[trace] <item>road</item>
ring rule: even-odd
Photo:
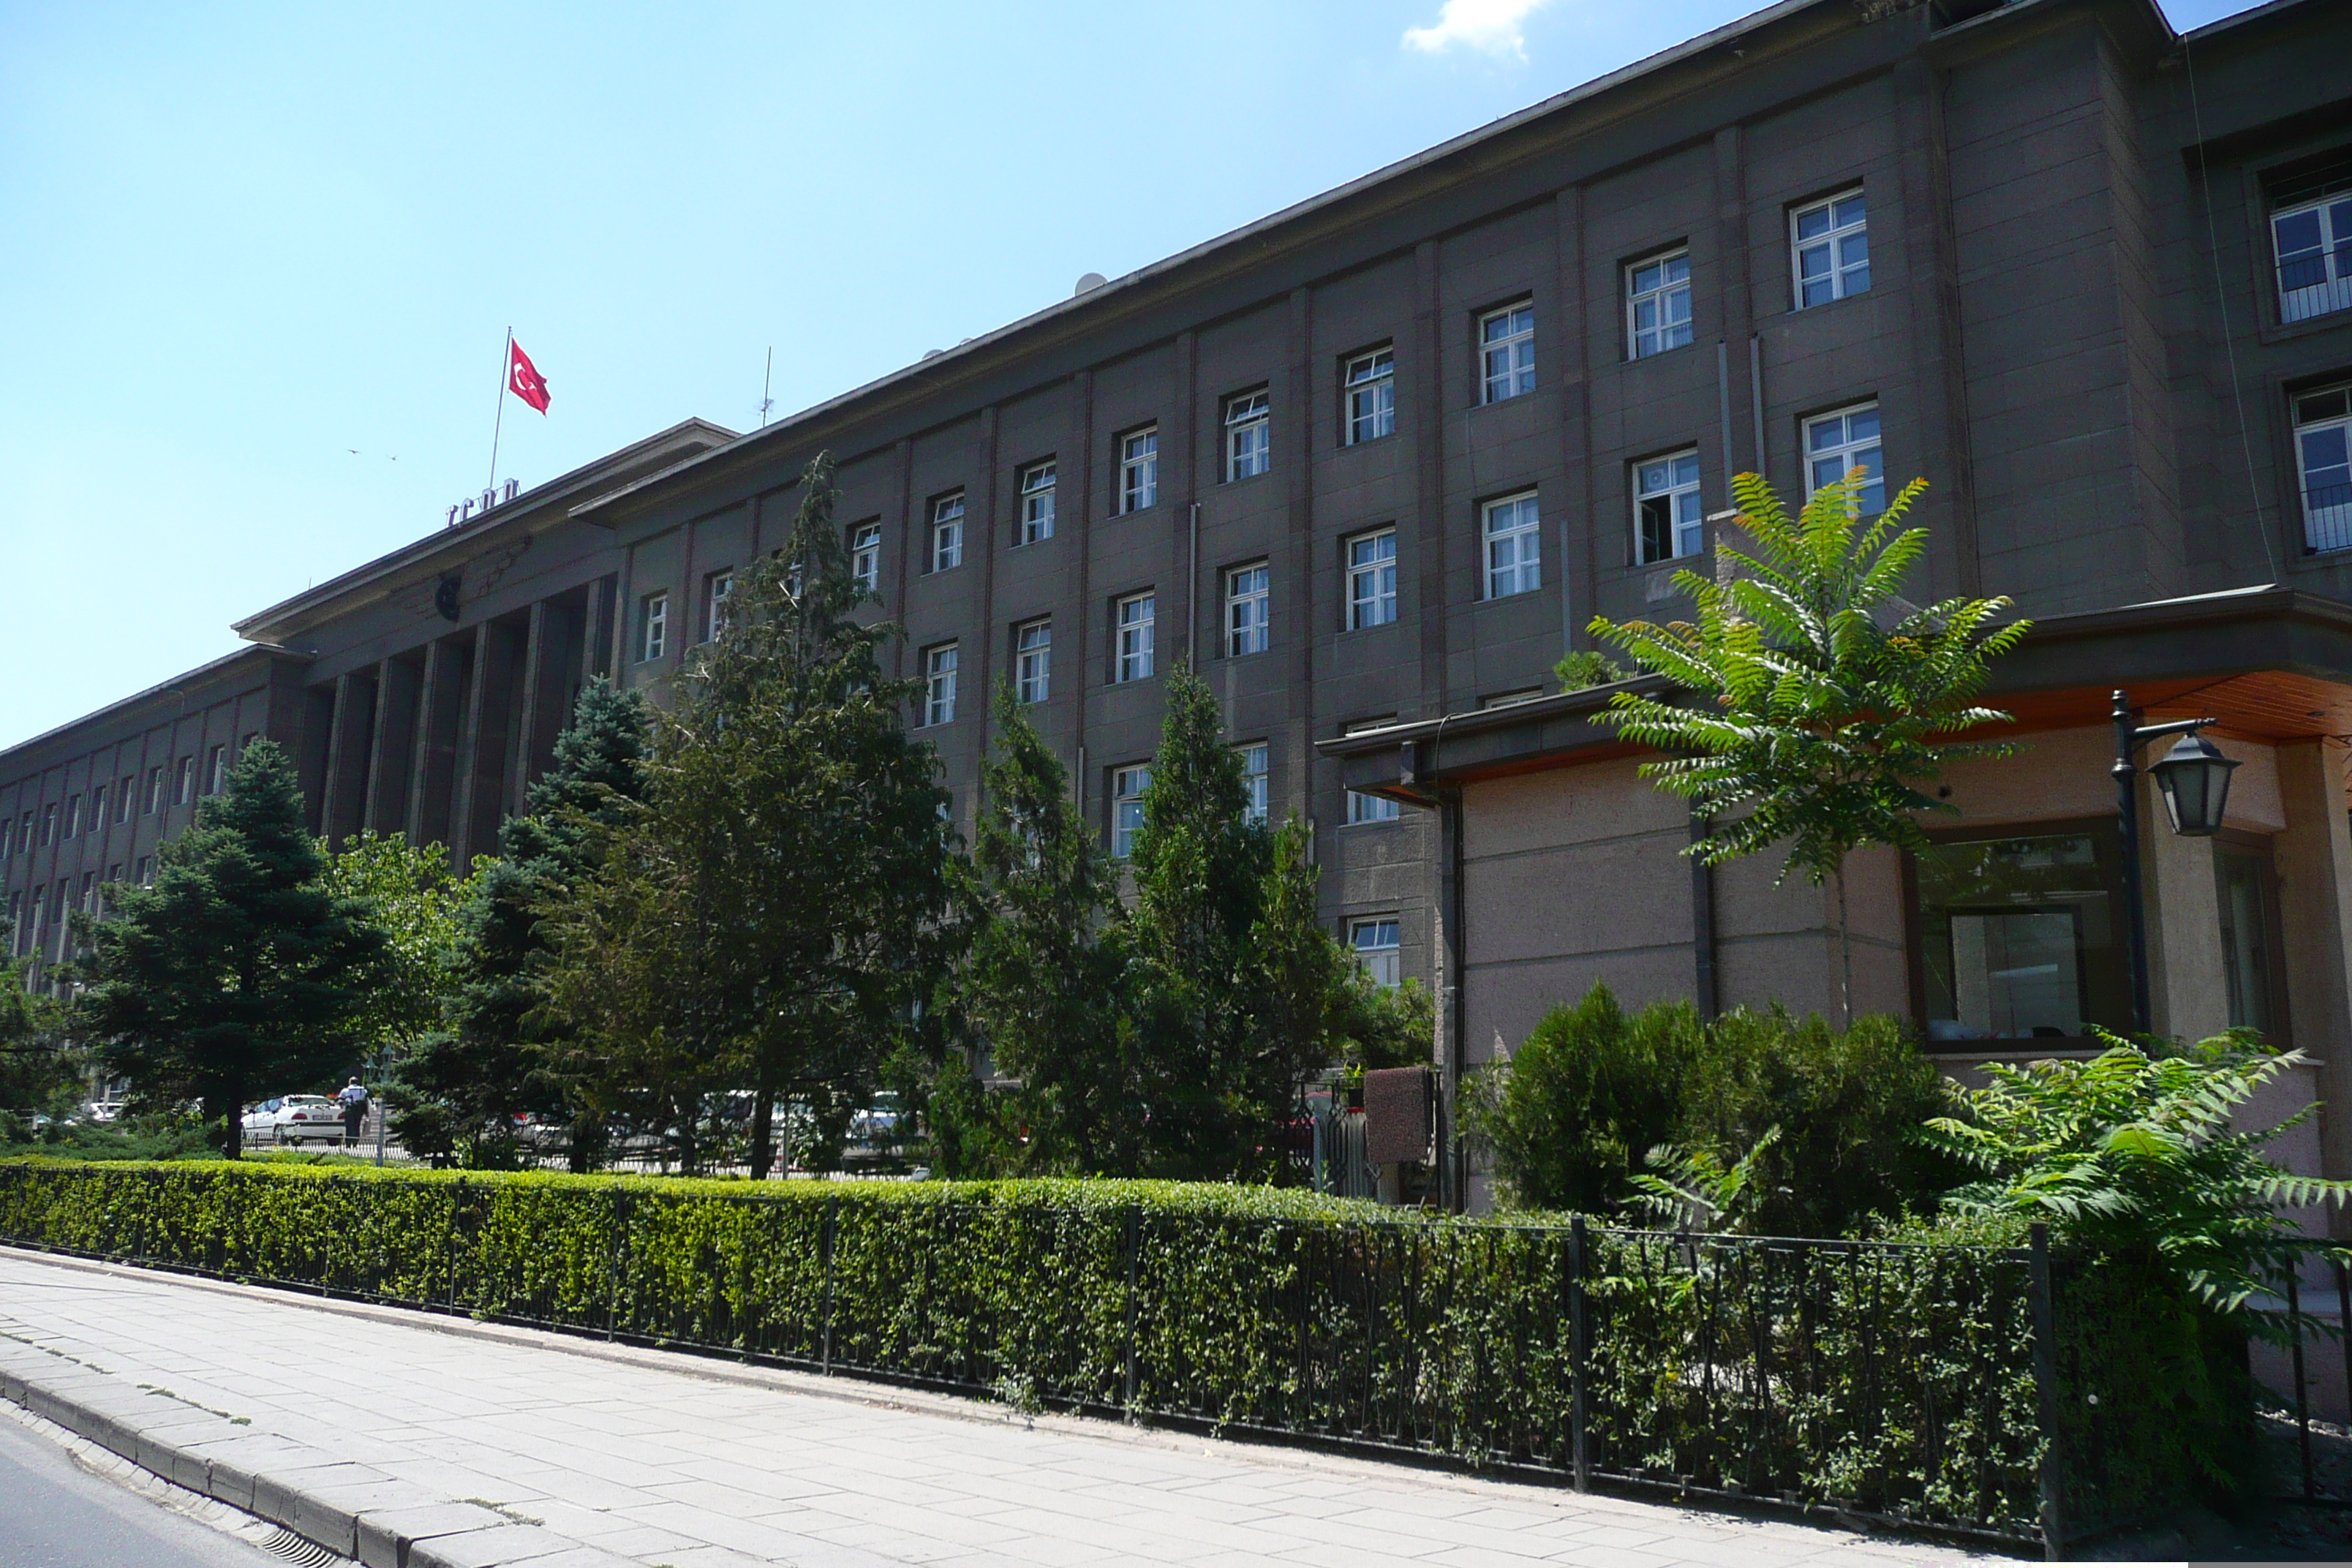
[[[76,1464],[64,1448],[8,1415],[0,1414],[0,1568],[284,1568],[284,1560],[139,1495]]]

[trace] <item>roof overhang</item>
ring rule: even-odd
[[[268,643],[245,646],[173,678],[0,750],[0,773],[10,772],[18,759],[58,739],[128,715],[140,709],[168,701],[177,710],[192,695],[233,679],[240,668],[283,664],[306,667],[311,662],[311,655]],[[77,739],[77,748],[86,743]]]
[[[2016,650],[1995,663],[1986,700],[2015,714],[2016,723],[1991,732],[2057,729],[2105,721],[2114,689],[2127,690],[2135,706],[2158,718],[2211,715],[2221,735],[2268,742],[2352,735],[2352,605],[2271,585],[2038,620]],[[1442,788],[1522,773],[1582,765],[1643,751],[1596,718],[1622,690],[1687,701],[1689,697],[1660,676],[1318,741],[1318,751],[1340,762],[1345,787],[1425,807],[1435,805]]]

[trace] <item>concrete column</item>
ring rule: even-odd
[[[373,743],[363,815],[363,826],[380,833],[405,832],[410,780],[415,763],[416,718],[422,677],[421,665],[407,660],[387,658],[378,668]]]
[[[2142,774],[2141,856],[2147,921],[2152,1022],[2158,1033],[2190,1042],[2209,1038],[2229,1026],[2213,839],[2181,836],[2174,831],[2156,782]]]
[[[2352,1116],[2342,1108],[2352,1106],[2352,831],[2347,828],[2344,747],[2332,742],[2311,740],[2281,743],[2275,752],[2285,825],[2274,846],[2288,998],[2288,1025],[2294,1045],[2319,1061],[2318,1080],[2322,1100],[2319,1123],[2325,1174],[2339,1178],[2352,1173]]]
[[[352,671],[339,677],[335,684],[321,807],[321,832],[333,844],[355,835],[362,826],[369,775],[373,763],[376,711],[376,683],[372,671]]]
[[[428,645],[417,713],[407,812],[407,837],[412,844],[442,843],[454,845],[451,835],[456,764],[471,662],[466,637],[458,633]]]
[[[530,605],[523,648],[519,729],[523,743],[518,754],[518,763],[505,782],[505,812],[509,815],[521,815],[537,756],[537,740],[542,716],[550,706],[542,690],[549,661],[548,637],[550,623],[546,600]]]

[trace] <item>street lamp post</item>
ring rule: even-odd
[[[2116,737],[2116,757],[2111,771],[2116,783],[2135,1032],[2147,1035],[2152,1027],[2140,858],[2137,754],[2142,744],[2170,734],[2181,737],[2165,756],[2147,769],[2157,779],[2175,833],[2190,837],[2211,837],[2221,826],[2231,771],[2240,764],[2195,733],[2219,721],[2210,717],[2137,727],[2124,689],[2112,692],[2112,713]]]

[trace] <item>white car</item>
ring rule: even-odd
[[[331,1098],[314,1095],[296,1095],[267,1100],[247,1111],[242,1118],[244,1142],[299,1144],[312,1141],[342,1142],[343,1128],[340,1104]]]

